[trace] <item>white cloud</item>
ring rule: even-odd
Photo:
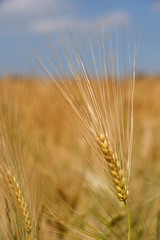
[[[28,32],[29,33],[36,34],[41,32],[41,28],[47,32],[54,32],[57,28],[61,31],[65,30],[67,26],[72,32],[75,27],[75,21],[72,14],[73,8],[73,2],[70,2],[70,0],[25,0],[5,0],[0,3],[0,34],[10,34],[23,32],[24,33]],[[95,17],[85,19],[76,17],[76,23],[81,31],[88,29],[92,32],[97,29],[98,22],[103,29],[107,27],[112,28],[117,28],[121,26],[128,26],[131,22],[131,17],[129,13],[121,10],[112,12],[108,15],[99,15]]]
[[[74,26],[74,24],[73,20],[71,16],[66,16],[58,17],[57,15],[57,17],[53,19],[51,18],[42,18],[37,21],[33,21],[30,27],[30,30],[34,33],[41,33],[41,30],[47,33],[56,32],[57,30],[57,29],[61,31],[65,30],[66,28],[67,27],[72,30],[73,30]]]
[[[127,26],[131,24],[132,19],[128,12],[120,10],[116,10],[118,11],[114,11],[107,15],[100,15],[94,18],[90,19],[88,19],[87,23],[88,29],[89,27],[90,31],[94,31],[96,30],[98,25],[103,29],[107,28],[106,27],[111,29],[116,28],[122,27],[123,26]],[[86,21],[81,21],[80,24],[81,29],[85,29],[86,27]]]
[[[128,12],[121,10],[120,11],[116,11],[110,14],[109,17],[109,25],[111,28],[115,27],[128,26],[130,25],[132,21],[132,17],[131,16]]]
[[[1,3],[0,4],[0,12],[2,16],[5,16],[10,18],[15,17],[13,18],[25,17],[27,16],[34,17],[38,16],[40,14],[46,14],[50,12],[50,13],[55,14],[60,12],[66,9],[69,5],[69,0],[68,3],[64,0],[59,1],[55,0],[31,0],[6,0]]]
[[[114,11],[107,16],[107,15],[100,15],[92,18],[84,19],[76,19],[76,23],[78,26],[79,30],[84,31],[88,30],[88,28],[90,32],[93,32],[97,30],[99,25],[102,29],[108,28],[112,29],[114,28],[118,28],[124,26],[128,26],[131,24],[132,20],[131,16],[127,12],[123,11]],[[67,27],[72,30],[76,28],[75,22],[72,16],[66,15],[67,16],[58,17],[55,19],[47,18],[39,20],[38,22],[34,22],[31,27],[32,31],[35,32],[41,32],[41,26],[45,32],[53,32],[57,30],[58,29],[62,31],[66,29],[66,27]]]
[[[55,0],[5,0],[1,2],[0,3],[0,34],[10,34],[22,32],[31,32],[31,26],[41,17],[45,18],[50,15],[53,15],[55,18],[66,13],[64,12],[70,10],[70,0],[64,1],[66,0],[59,0],[61,1]]]
[[[160,2],[158,1],[153,3],[152,4],[152,10],[155,12],[160,12]]]

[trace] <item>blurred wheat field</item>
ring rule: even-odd
[[[31,203],[29,208],[32,218],[32,226],[36,222],[32,237],[36,236],[35,239],[127,239],[127,225],[123,208],[117,201],[120,211],[116,212],[110,201],[106,201],[105,196],[102,192],[104,183],[102,181],[102,189],[99,188],[99,182],[96,182],[94,175],[90,167],[89,163],[94,157],[89,145],[85,143],[81,134],[82,130],[78,119],[74,115],[62,96],[49,83],[43,84],[38,80],[31,77],[17,78],[7,77],[1,79],[0,86],[0,111],[1,122],[4,121],[10,145],[12,156],[23,156],[19,161],[23,162],[26,173],[26,180],[31,198],[27,201]],[[160,239],[160,221],[159,217],[160,205],[160,181],[159,177],[160,161],[160,76],[137,76],[135,85],[134,108],[134,132],[131,179],[130,188],[132,189],[130,199],[132,219],[131,221],[132,231],[132,239]],[[14,225],[6,212],[5,194],[1,193],[0,205],[3,210],[1,215],[0,236],[4,239],[27,239],[25,234],[15,234]],[[113,218],[105,214],[104,208],[111,211]],[[41,226],[38,231],[38,220],[42,214]],[[112,227],[115,234],[112,238],[110,227]],[[72,231],[72,227],[76,225],[76,231]],[[106,218],[108,226],[103,222]],[[86,233],[91,237],[85,238]],[[104,204],[103,209],[101,205],[102,201]],[[22,179],[18,175],[17,179]],[[91,224],[87,226],[87,221]],[[79,230],[81,233],[78,237]],[[101,178],[97,179],[101,182]]]

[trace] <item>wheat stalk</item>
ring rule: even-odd
[[[39,213],[39,214],[36,227],[36,239],[39,240],[40,240],[40,236],[41,226],[42,222],[45,209],[45,206],[42,206],[42,208],[40,212]]]

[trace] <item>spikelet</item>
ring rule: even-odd
[[[16,199],[20,210],[24,219],[24,220],[28,234],[30,235],[31,233],[31,220],[29,212],[28,213],[27,205],[21,192],[19,185],[14,176],[12,176],[10,172],[7,171],[6,177],[6,181],[10,192],[11,196],[14,196]]]

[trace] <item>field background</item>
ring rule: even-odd
[[[44,201],[53,210],[50,212],[46,212],[42,230],[43,234],[43,239],[53,239],[61,239],[63,234],[65,239],[70,239],[70,231],[65,228],[59,219],[70,224],[67,216],[72,216],[72,210],[76,210],[83,216],[83,214],[89,214],[85,218],[97,228],[102,229],[104,228],[98,218],[97,213],[103,213],[100,205],[95,201],[93,196],[98,196],[101,202],[105,201],[105,197],[100,195],[95,180],[95,175],[91,171],[87,160],[91,161],[93,155],[89,146],[83,139],[84,132],[78,120],[74,115],[69,107],[57,90],[48,83],[44,84],[34,77],[16,77],[9,76],[1,78],[0,84],[0,102],[1,120],[5,120],[8,133],[15,144],[20,143],[25,157],[22,160],[26,169],[28,179],[28,183],[34,191],[35,187],[35,181],[39,183],[36,191],[37,214]],[[132,229],[135,239],[146,239],[148,229],[152,236],[159,234],[160,188],[159,172],[160,166],[160,76],[153,76],[137,75],[136,80],[134,102],[134,132],[133,151],[130,190],[131,194],[130,198],[132,219]],[[89,211],[84,211],[84,207],[82,203],[85,199]],[[123,207],[120,203],[116,203],[122,211],[122,222],[123,220]],[[89,183],[91,187],[89,191],[87,186],[84,182]],[[118,229],[117,223],[115,223],[115,229]],[[77,239],[77,237],[72,235],[72,239]],[[118,225],[121,218],[118,218]],[[47,231],[51,227],[52,231]],[[13,132],[16,128],[16,134]],[[72,209],[70,212],[68,206]],[[126,235],[127,228],[124,231]],[[123,235],[122,239],[126,239]],[[3,226],[1,230],[3,233]]]

